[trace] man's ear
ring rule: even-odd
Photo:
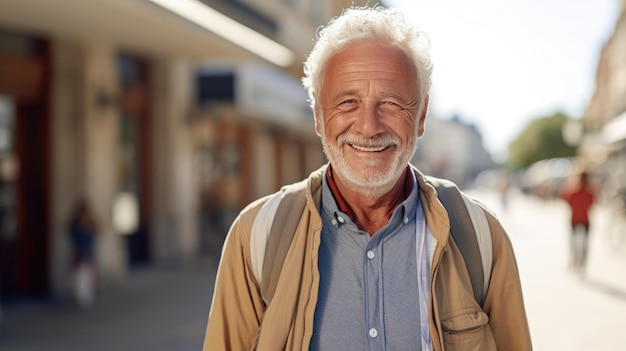
[[[315,125],[315,131],[317,135],[321,137],[322,135],[322,125],[323,121],[320,119],[324,118],[322,116],[321,108],[316,100],[314,107],[314,111]]]
[[[429,94],[425,99],[419,118],[418,125],[417,133],[417,137],[421,137],[424,133],[425,129],[425,122],[427,114],[429,102]]]

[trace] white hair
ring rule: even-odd
[[[417,113],[420,114],[431,87],[433,66],[430,55],[430,42],[428,37],[416,24],[412,23],[397,9],[375,6],[377,7],[352,7],[345,10],[342,15],[335,18],[325,27],[318,31],[316,43],[304,63],[304,72],[305,76],[302,80],[304,86],[308,91],[311,107],[315,110],[321,86],[325,66],[330,57],[353,42],[363,40],[381,40],[398,47],[405,51],[412,60],[416,68],[419,92],[419,101]]]

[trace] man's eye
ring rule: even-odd
[[[402,106],[395,102],[391,101],[384,101],[382,105],[383,108],[388,109],[399,110],[403,109]]]
[[[355,100],[351,99],[347,99],[349,100],[345,100],[340,103],[341,104],[350,104],[355,102]]]

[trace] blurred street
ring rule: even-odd
[[[568,270],[568,218],[566,206],[559,202],[542,201],[516,193],[512,194],[506,209],[502,208],[500,198],[491,193],[471,192],[493,209],[508,229],[516,251],[525,292],[528,313],[535,350],[604,350],[623,350],[626,339],[626,250],[609,245],[609,230],[613,229],[612,218],[604,207],[598,206],[593,214],[589,264],[585,279]],[[68,302],[51,304],[33,304],[6,309],[2,323],[0,351],[60,350],[68,351],[79,350],[200,350],[213,287],[216,260],[205,259],[181,268],[149,268],[132,272],[127,284],[118,288],[105,291],[92,309],[82,310]]]
[[[525,298],[534,350],[566,350],[571,351],[604,350],[625,350],[626,336],[626,246],[617,247],[611,244],[616,228],[608,208],[602,205],[595,207],[591,218],[589,258],[586,276],[582,278],[569,269],[569,213],[564,201],[545,201],[512,192],[507,209],[502,208],[500,199],[496,194],[478,193],[474,195],[491,208],[499,217],[508,231],[516,251]]]

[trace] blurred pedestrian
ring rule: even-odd
[[[285,187],[279,192],[256,201],[242,211],[231,227],[222,252],[203,350],[482,350],[531,350],[530,338],[517,266],[511,242],[500,224],[490,211],[459,192],[457,201],[444,207],[438,196],[447,192],[442,185],[435,189],[437,180],[424,175],[409,163],[419,137],[424,134],[432,69],[428,37],[397,9],[373,8],[350,8],[319,32],[318,39],[305,64],[305,80],[315,118],[315,127],[329,161],[305,180]],[[484,221],[467,223],[486,226],[488,249],[479,252],[480,243],[471,251],[475,264],[466,264],[461,247],[452,237],[450,214],[465,212],[467,207]],[[472,286],[470,268],[491,274],[480,285]],[[476,234],[465,226],[460,234],[470,241]],[[276,280],[264,278],[268,267],[276,268]],[[285,263],[273,267],[280,251]],[[281,230],[274,231],[274,224],[285,221]],[[483,292],[478,297],[472,292],[476,286]],[[493,260],[483,265],[481,259],[487,256]]]
[[[509,203],[510,192],[511,188],[511,182],[509,173],[505,171],[501,171],[503,172],[497,173],[496,183],[496,187],[500,196],[502,210],[507,211]]]
[[[97,233],[97,225],[89,206],[85,200],[80,200],[77,204],[71,217],[69,225],[69,232],[72,248],[72,266],[74,278],[74,296],[78,304],[83,307],[89,307],[95,302],[95,298],[97,281],[97,270],[95,256],[95,241]]]
[[[587,262],[589,237],[590,221],[589,213],[596,199],[596,194],[589,181],[589,176],[587,172],[582,171],[573,178],[573,182],[566,183],[558,196],[569,204],[570,212],[571,235],[570,240],[570,267],[579,273],[584,274]]]

